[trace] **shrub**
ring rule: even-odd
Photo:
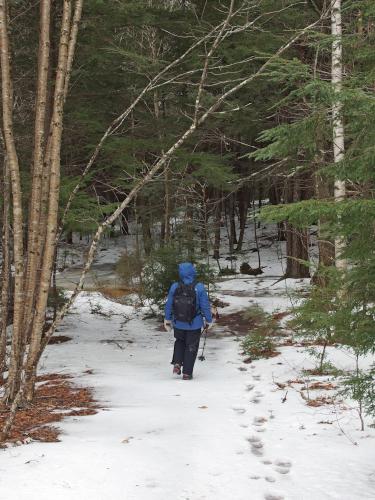
[[[116,265],[116,273],[119,275],[123,282],[125,284],[132,287],[141,285],[142,272],[144,264],[144,260],[136,253],[131,253],[129,254],[123,254],[120,258]]]
[[[247,335],[241,344],[244,354],[248,356],[252,359],[257,359],[266,358],[275,355],[275,344],[271,337],[267,336],[262,333],[255,331],[254,333]]]
[[[278,320],[272,315],[263,310],[260,306],[255,305],[248,308],[244,313],[244,317],[254,324],[251,333],[248,334],[241,343],[244,354],[248,356],[252,359],[257,359],[270,357],[276,355],[276,345],[274,339],[280,332],[280,325]]]
[[[178,271],[178,264],[188,260],[186,256],[182,254],[180,250],[172,246],[164,246],[151,253],[144,265],[142,275],[142,292],[143,298],[147,299],[151,306],[155,306],[160,309],[164,306],[165,300],[172,283],[179,280]],[[203,282],[207,285],[212,285],[214,282],[214,272],[208,265],[192,261],[197,270],[197,280]]]

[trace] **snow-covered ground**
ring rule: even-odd
[[[194,380],[186,381],[172,378],[170,363],[173,345],[172,335],[161,331],[155,320],[145,320],[130,307],[108,301],[96,293],[83,293],[59,332],[73,337],[73,341],[49,346],[42,361],[42,371],[76,374],[76,383],[92,386],[104,409],[94,416],[69,418],[59,425],[62,430],[61,443],[35,443],[0,451],[0,498],[10,500],[201,500],[358,500],[375,498],[374,429],[368,428],[360,433],[357,413],[346,405],[309,407],[301,396],[301,385],[293,384],[283,389],[276,385],[301,378],[301,369],[313,365],[303,348],[282,347],[280,356],[246,365],[242,361],[239,344],[233,336],[208,339],[205,363],[197,361]],[[242,278],[222,281],[218,294],[231,304],[223,313],[245,308],[251,300],[260,303],[269,310],[285,308],[288,302],[283,282],[271,287],[271,279]],[[332,351],[330,355],[338,367],[348,368],[353,361],[348,354]],[[242,292],[242,297],[233,296],[234,292]],[[92,374],[83,373],[90,368]]]
[[[316,407],[307,406],[306,391],[318,378],[303,376],[303,370],[314,365],[304,349],[296,346],[281,347],[279,356],[244,365],[236,337],[229,337],[218,326],[213,329],[214,337],[208,339],[205,362],[197,361],[194,379],[190,381],[172,378],[170,361],[173,348],[173,335],[162,331],[156,320],[143,320],[143,311],[107,300],[101,294],[84,292],[79,296],[71,313],[58,332],[73,338],[71,342],[49,345],[42,360],[42,371],[75,375],[75,383],[93,387],[95,396],[104,408],[93,416],[68,418],[58,425],[62,430],[61,443],[34,443],[0,451],[0,499],[13,500],[340,500],[375,500],[374,429],[367,425],[362,433],[355,405],[338,397],[335,404]],[[242,310],[252,304],[259,304],[268,312],[288,310],[299,300],[309,282],[301,280],[277,281],[285,267],[284,244],[272,242],[273,229],[266,227],[259,230],[263,275],[256,277],[239,275],[223,278],[217,286],[216,295],[229,305],[219,313],[224,314]],[[124,237],[111,242],[103,241],[86,287],[97,288],[109,283],[116,288],[115,263],[123,252],[131,252],[134,238]],[[82,265],[82,247],[60,248],[60,263],[69,267],[58,275],[58,284],[68,289],[77,281]],[[249,227],[243,255],[231,264],[223,254],[219,266],[239,269],[241,262],[246,261],[255,269],[258,265],[253,236]],[[339,369],[353,368],[354,360],[348,353],[330,348],[329,357]],[[311,399],[322,393],[310,390]]]

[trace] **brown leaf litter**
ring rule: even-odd
[[[244,311],[236,312],[220,316],[216,323],[217,325],[228,328],[231,331],[237,335],[242,335],[244,336],[248,334],[252,327],[256,325],[256,321],[250,318],[245,318]]]
[[[0,442],[0,447],[9,443],[24,444],[31,441],[52,442],[58,442],[61,430],[52,424],[62,421],[66,417],[78,417],[96,414],[100,407],[94,399],[92,388],[84,387],[77,387],[72,381],[73,376],[54,373],[38,376],[34,401],[26,407],[22,407],[17,411],[13,426],[8,437],[5,442]],[[1,403],[0,408],[0,427],[1,429],[9,414],[9,410]]]

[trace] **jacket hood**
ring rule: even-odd
[[[195,268],[193,264],[188,262],[180,264],[179,265],[179,276],[181,280],[184,284],[190,284],[194,282],[196,278],[197,273]]]

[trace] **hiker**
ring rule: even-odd
[[[172,361],[174,374],[181,375],[181,369],[183,369],[183,379],[188,380],[192,379],[194,364],[197,356],[202,328],[210,329],[213,324],[213,320],[208,296],[204,284],[196,282],[196,270],[193,264],[189,263],[183,263],[179,265],[179,274],[180,282],[173,283],[170,289],[165,307],[165,313],[164,326],[166,331],[170,331],[173,324],[175,341],[173,357]]]

